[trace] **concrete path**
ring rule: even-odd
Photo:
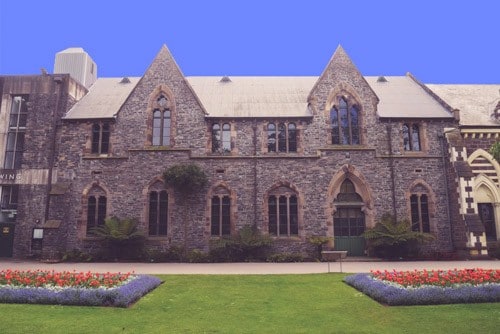
[[[134,272],[140,274],[300,274],[317,273],[340,272],[340,262],[333,262],[329,263],[323,262],[283,263],[218,263],[202,264],[180,263],[62,263],[47,263],[19,260],[0,260],[0,270],[8,269],[33,270],[39,269],[61,271],[126,272]],[[436,269],[464,269],[471,268],[500,269],[500,260],[459,261],[416,261],[410,262],[352,261],[348,259],[342,262],[342,272],[349,273],[368,272],[372,270],[404,270],[425,269],[429,270]]]

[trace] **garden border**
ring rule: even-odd
[[[451,304],[464,303],[487,303],[500,302],[500,284],[490,283],[476,286],[465,284],[459,287],[447,287],[429,286],[414,288],[410,288],[400,287],[393,283],[386,283],[380,280],[373,278],[371,274],[362,273],[345,277],[343,281],[366,295],[379,302],[390,306]]]
[[[0,303],[44,304],[72,305],[85,306],[100,306],[127,307],[134,303],[142,297],[160,285],[162,282],[159,278],[149,275],[134,275],[132,279],[128,282],[113,288],[75,288],[71,287],[59,289],[54,289],[43,287],[20,287],[4,285],[0,287]]]

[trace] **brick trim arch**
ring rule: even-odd
[[[345,164],[347,165],[342,166],[338,172],[334,174],[330,182],[326,198],[327,202],[325,206],[325,214],[327,221],[326,223],[328,236],[333,237],[333,216],[336,212],[337,208],[334,202],[340,192],[340,188],[343,182],[348,179],[354,184],[355,190],[361,197],[364,204],[361,209],[365,216],[366,227],[372,227],[375,225],[374,214],[374,209],[372,196],[372,192],[363,175],[351,165]]]
[[[143,209],[139,221],[142,229],[147,232],[147,235],[151,238],[148,233],[149,223],[149,193],[153,190],[166,190],[168,195],[168,201],[167,218],[168,226],[172,226],[173,210],[175,203],[175,198],[173,195],[173,189],[165,185],[163,177],[157,176],[150,181],[142,190],[143,205]],[[163,236],[159,237],[162,238],[170,237],[172,228],[167,226],[167,236]],[[158,237],[153,236],[153,238],[160,238]]]
[[[236,234],[236,223],[238,218],[237,209],[237,195],[235,191],[229,187],[226,181],[220,181],[213,184],[209,189],[206,196],[205,219],[205,223],[204,234],[206,238],[212,238],[211,231],[211,201],[213,196],[217,194],[225,194],[229,195],[231,204],[230,211],[231,231],[231,235]]]
[[[286,194],[286,192],[280,191],[280,188],[287,188],[297,197],[298,215],[298,235],[301,239],[305,239],[304,219],[303,214],[304,210],[303,209],[305,205],[305,200],[303,192],[299,190],[297,186],[287,181],[278,181],[269,187],[264,194],[263,203],[263,221],[262,232],[267,235],[269,231],[269,210],[268,199],[270,195]]]
[[[88,198],[94,189],[97,193],[102,192],[106,197],[106,212],[108,217],[112,211],[112,209],[109,189],[98,180],[95,180],[89,184],[84,188],[82,192],[81,203],[81,214],[80,219],[77,223],[77,234],[79,239],[87,238],[87,226],[88,204]]]
[[[325,104],[324,111],[324,115],[328,129],[327,134],[327,143],[331,145],[332,139],[330,128],[330,115],[331,109],[336,105],[338,109],[338,101],[340,97],[344,98],[349,106],[356,106],[358,110],[358,116],[359,122],[358,126],[359,130],[359,143],[364,145],[365,141],[365,117],[366,117],[364,109],[362,102],[363,100],[357,92],[352,86],[347,83],[341,82],[332,89],[330,91],[327,97]]]
[[[436,195],[428,183],[422,179],[415,179],[410,185],[407,189],[408,189],[405,194],[407,209],[407,216],[409,221],[411,222],[411,207],[410,198],[412,194],[424,194],[428,196],[428,205],[429,215],[430,233],[437,234],[436,210]],[[424,187],[425,192],[414,190],[419,186]]]

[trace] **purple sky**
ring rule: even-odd
[[[250,75],[285,76],[320,75],[337,46],[341,43],[363,75],[403,75],[410,71],[421,81],[427,83],[500,83],[500,0],[450,1],[322,0],[224,0],[134,1],[0,0],[0,74],[39,74],[42,67],[52,72],[55,53],[69,47],[82,46],[97,63],[99,77],[141,76],[163,44],[167,45],[185,75]]]

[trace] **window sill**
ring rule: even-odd
[[[330,146],[323,147],[318,149],[318,150],[323,151],[373,151],[376,149],[375,148],[364,146],[366,145],[328,145]]]
[[[109,159],[128,159],[125,157],[120,157],[112,156],[108,154],[103,154],[99,155],[93,154],[87,154],[82,156],[82,159],[86,160],[90,160]]]
[[[420,156],[427,155],[427,152],[425,151],[402,151],[402,156]]]
[[[155,235],[150,235],[146,236],[146,239],[150,241],[167,241],[171,238],[167,235],[163,235],[159,236]]]
[[[301,237],[297,235],[289,236],[283,236],[269,235],[273,240],[286,241],[294,241],[294,242],[298,241],[302,241],[302,239]]]

